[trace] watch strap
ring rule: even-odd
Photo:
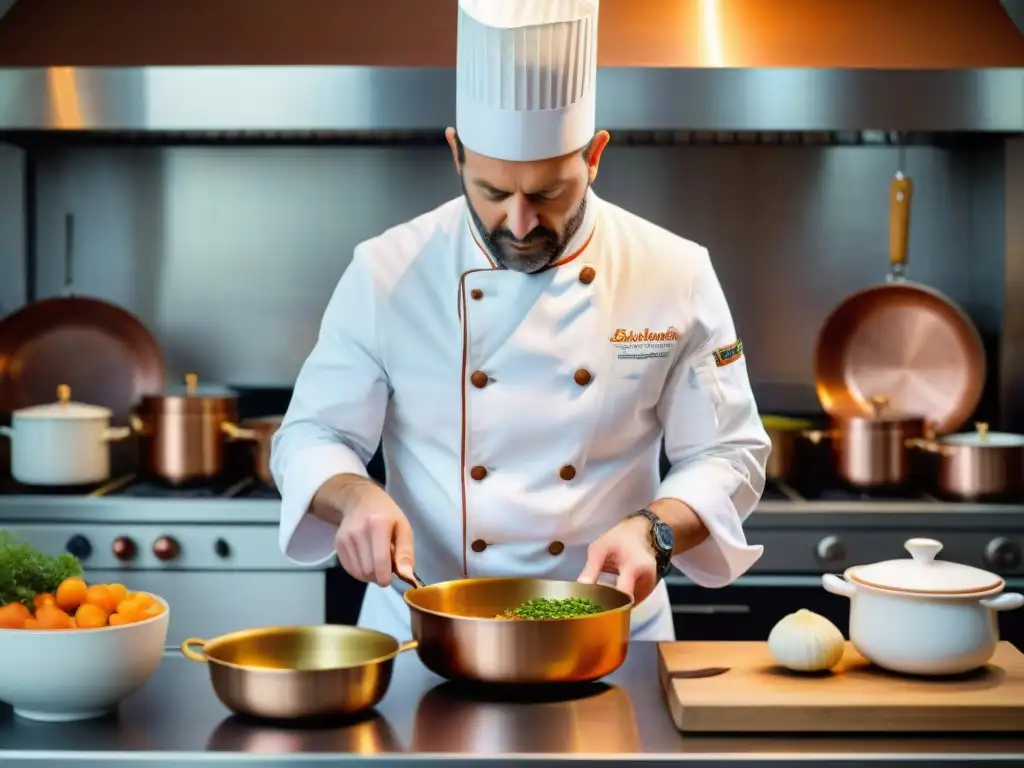
[[[671,567],[671,558],[672,554],[671,550],[667,550],[660,545],[656,533],[656,529],[660,526],[666,525],[662,519],[649,509],[644,508],[633,513],[630,517],[634,517],[641,516],[647,519],[651,524],[650,533],[650,544],[654,553],[658,568],[658,574],[659,578],[663,578],[667,574]]]

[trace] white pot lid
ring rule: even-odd
[[[14,415],[19,418],[52,419],[85,419],[108,418],[112,416],[112,412],[107,408],[95,405],[79,403],[71,401],[71,390],[68,385],[62,384],[57,387],[57,402],[27,407],[15,411]]]
[[[880,589],[909,593],[943,595],[987,593],[1005,586],[1003,579],[997,575],[974,567],[935,559],[943,547],[941,543],[933,539],[916,538],[905,541],[905,547],[913,558],[892,560],[851,568],[846,575],[852,581]]]
[[[1024,446],[1024,435],[1011,433],[990,432],[987,424],[979,422],[975,425],[976,431],[972,433],[961,433],[947,436],[942,439],[942,444],[956,446],[995,447],[1019,447]]]

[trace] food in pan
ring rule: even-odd
[[[603,608],[592,600],[585,598],[569,597],[571,598],[536,598],[496,615],[495,618],[503,620],[530,620],[575,618],[602,612]]]
[[[91,629],[135,623],[157,616],[164,611],[164,606],[150,594],[139,592],[129,592],[123,584],[87,584],[82,577],[82,569],[78,559],[67,553],[54,557],[44,555],[6,532],[0,530],[0,629],[66,630],[71,629]]]

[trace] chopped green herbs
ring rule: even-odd
[[[588,598],[535,598],[513,609],[507,610],[496,618],[518,620],[559,619],[574,618],[599,613],[604,610],[601,606]]]

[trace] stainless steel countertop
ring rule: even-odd
[[[728,766],[774,765],[806,760],[835,766],[917,764],[967,765],[980,760],[1024,762],[1024,737],[956,737],[750,736],[682,737],[672,723],[657,679],[655,643],[634,643],[624,666],[606,681],[579,689],[570,700],[496,703],[477,701],[426,670],[412,652],[398,658],[391,688],[374,715],[346,725],[300,729],[259,724],[231,715],[214,696],[205,666],[186,660],[169,650],[161,667],[143,690],[123,703],[117,716],[82,723],[42,724],[15,718],[9,708],[0,709],[0,764],[7,768],[29,764],[60,768],[85,761],[107,765],[211,766],[232,763],[287,766],[373,759],[376,765],[397,767],[456,761],[465,766],[501,760],[530,761],[534,766],[570,760],[577,764],[616,762]]]

